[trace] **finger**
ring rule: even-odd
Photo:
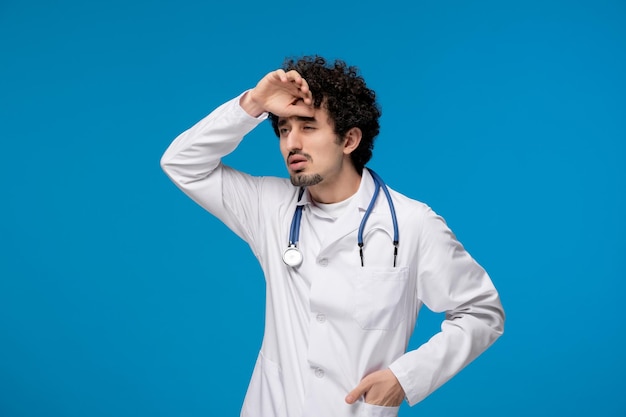
[[[280,69],[277,69],[267,74],[266,78],[270,81],[274,82],[278,81],[282,83],[286,83],[289,82],[289,77],[288,79],[287,75],[284,70]]]
[[[357,401],[360,397],[365,395],[365,394],[368,390],[370,388],[368,384],[363,381],[361,381],[357,387],[352,390],[346,397],[345,399],[346,403],[351,404],[352,404]]]
[[[307,82],[303,77],[302,79],[302,83],[300,86],[300,91],[302,94],[302,98],[305,104],[310,105],[314,102],[313,101],[312,93]]]
[[[287,78],[294,83],[299,86],[301,85],[303,79],[301,75],[295,70],[291,70],[286,73]]]
[[[299,96],[300,96],[304,99],[311,99],[310,89],[308,84],[304,78],[295,70],[291,70],[285,73],[284,73],[287,81],[293,84],[296,88]],[[280,79],[284,81],[286,79]]]
[[[281,82],[287,82],[289,81],[287,76],[284,70],[280,69],[277,70],[273,72],[278,77]]]

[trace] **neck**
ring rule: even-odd
[[[314,201],[321,203],[330,204],[340,202],[346,200],[357,192],[359,188],[361,180],[361,176],[351,164],[349,164],[346,169],[341,171],[334,179],[329,178],[314,186],[308,187],[309,192]]]

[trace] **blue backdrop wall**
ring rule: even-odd
[[[623,301],[625,291],[626,78],[626,4],[622,1],[419,1],[280,3],[196,1],[1,1],[0,10],[0,417],[207,416],[238,415],[263,332],[264,282],[257,263],[245,244],[176,189],[159,169],[159,158],[172,139],[222,102],[253,86],[263,74],[278,67],[286,55],[319,54],[358,65],[383,106],[382,129],[371,164],[395,189],[427,203],[443,216],[470,252],[489,271],[501,294],[508,318],[505,334],[491,349],[441,389],[413,408],[402,407],[403,416],[544,416],[626,416]],[[262,125],[226,161],[253,174],[284,175],[284,167],[270,125]],[[425,312],[411,345],[416,346],[437,331],[439,316]]]

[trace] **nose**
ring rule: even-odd
[[[301,150],[302,148],[302,143],[301,136],[298,130],[296,129],[291,129],[286,138],[286,146],[289,151],[297,150]]]

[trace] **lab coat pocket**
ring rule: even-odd
[[[366,268],[359,268],[358,272],[354,278],[354,292],[352,313],[354,318],[361,328],[369,330],[388,330],[396,328],[406,317],[407,299],[408,267],[388,268]]]
[[[282,373],[279,365],[267,359],[260,353],[257,360],[244,402],[241,415],[243,417],[262,417],[266,416],[281,417],[286,417],[284,395],[284,389],[282,379]]]
[[[359,416],[362,417],[397,417],[399,410],[399,406],[394,407],[390,407],[370,404],[364,402]]]

